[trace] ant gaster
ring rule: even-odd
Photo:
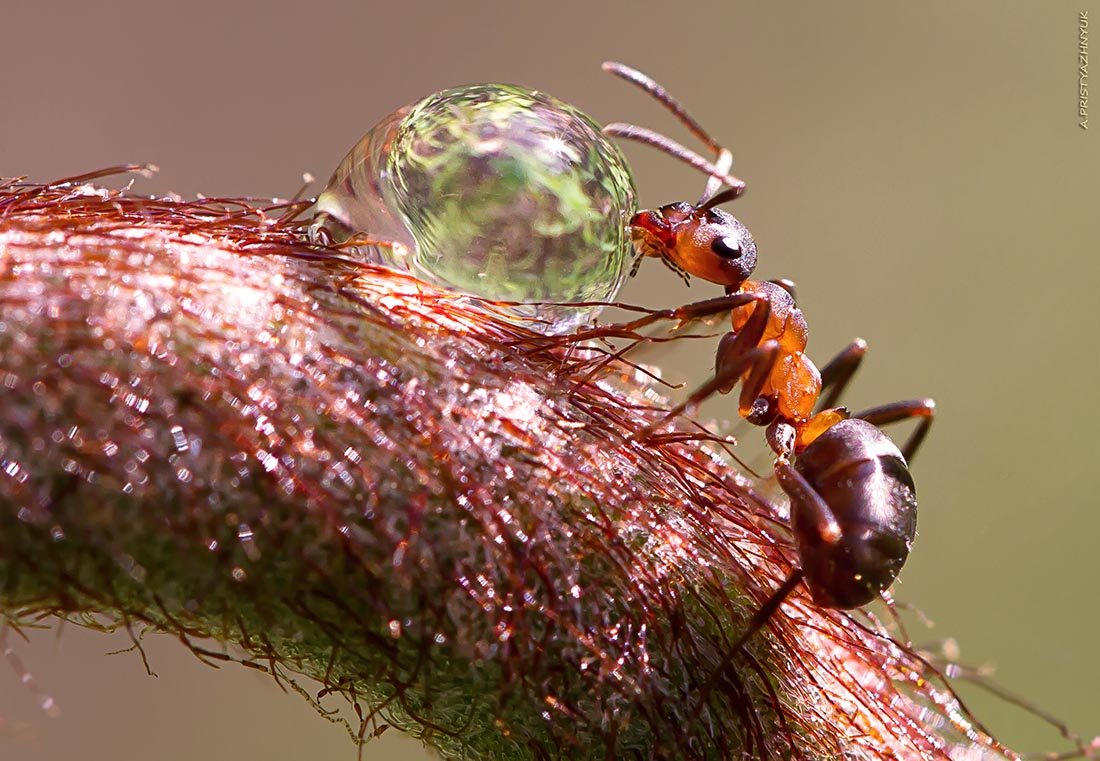
[[[691,320],[731,310],[732,330],[721,339],[717,352],[715,376],[662,418],[639,434],[638,439],[716,392],[727,393],[740,382],[739,412],[748,422],[767,427],[767,441],[775,455],[776,480],[790,499],[791,525],[800,565],[754,616],[735,651],[764,623],[803,579],[817,605],[847,610],[872,601],[891,585],[905,561],[915,534],[917,503],[908,464],[930,429],[935,402],[922,399],[885,404],[851,416],[846,409],[834,406],[861,362],[867,345],[858,338],[820,371],[805,354],[808,332],[805,318],[795,303],[793,282],[750,280],[756,264],[756,244],[745,225],[716,206],[741,196],[746,183],[728,174],[732,154],[718,144],[664,88],[642,73],[618,63],[604,63],[604,69],[642,88],[667,108],[716,155],[714,164],[665,136],[631,124],[610,124],[604,132],[649,144],[711,175],[702,198],[695,205],[681,202],[638,212],[629,222],[639,259],[657,257],[685,277],[693,275],[725,287],[727,295],[656,313],[616,327],[634,330],[660,319]],[[878,427],[912,418],[921,422],[900,450]]]

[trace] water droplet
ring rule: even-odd
[[[363,241],[355,250],[367,260],[412,273],[429,282],[490,299],[527,302],[572,302],[610,300],[622,285],[632,255],[626,224],[635,209],[635,191],[630,170],[619,150],[602,133],[598,125],[580,111],[544,93],[506,85],[474,85],[442,91],[396,111],[373,128],[346,156],[317,200],[312,231],[343,243],[358,235]],[[518,314],[548,321],[547,330],[557,332],[581,323],[594,314],[594,308],[527,306],[515,309]]]

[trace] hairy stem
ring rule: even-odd
[[[944,757],[955,744],[1007,752],[964,719],[951,692],[919,657],[889,637],[867,616],[821,611],[797,592],[742,653],[729,653],[752,612],[791,571],[793,556],[776,508],[712,451],[696,427],[634,443],[629,437],[661,414],[649,385],[625,363],[511,323],[486,304],[474,303],[304,243],[279,209],[241,200],[196,203],[144,198],[91,186],[92,176],[44,186],[0,185],[0,612],[15,626],[50,613],[98,626],[148,627],[176,634],[203,658],[241,660],[283,679],[306,673],[361,706],[364,735],[384,721],[421,736],[448,757],[492,758],[733,757]]]

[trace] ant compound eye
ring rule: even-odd
[[[716,238],[711,245],[711,250],[720,257],[727,259],[737,259],[742,256],[742,252],[739,239],[734,237],[724,237]]]

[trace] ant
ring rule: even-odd
[[[657,257],[686,279],[693,275],[725,287],[726,295],[659,312],[621,325],[593,329],[592,335],[612,335],[624,329],[632,331],[663,318],[683,322],[731,311],[732,329],[718,343],[715,375],[659,420],[634,436],[638,441],[683,411],[693,409],[716,392],[728,393],[740,382],[739,414],[751,424],[766,427],[767,443],[774,453],[777,482],[790,499],[791,525],[800,565],[760,608],[731,652],[737,652],[804,580],[815,604],[825,608],[852,609],[874,600],[893,583],[908,555],[915,533],[917,504],[909,464],[932,425],[935,404],[930,398],[884,404],[853,415],[836,404],[867,352],[865,342],[858,338],[819,371],[805,353],[809,331],[790,280],[758,281],[750,279],[756,264],[756,245],[746,226],[717,206],[740,197],[746,183],[728,174],[733,154],[718,144],[666,89],[642,73],[620,63],[607,62],[603,69],[632,83],[651,95],[715,153],[714,163],[658,133],[628,123],[606,125],[605,133],[646,143],[711,175],[702,197],[695,205],[679,202],[636,213],[629,222],[638,257],[634,271],[644,257]],[[914,418],[921,421],[901,449],[880,430],[882,426]]]

